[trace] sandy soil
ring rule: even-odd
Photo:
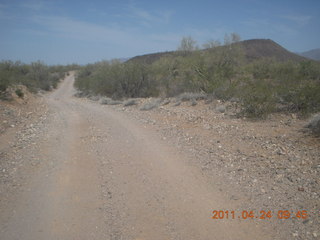
[[[244,185],[232,183],[232,178],[220,170],[219,159],[224,144],[228,144],[227,139],[213,139],[216,148],[208,147],[209,142],[204,142],[200,145],[216,154],[205,169],[203,164],[207,157],[197,150],[197,142],[191,142],[195,133],[206,136],[207,131],[202,132],[190,126],[188,130],[196,132],[183,132],[188,140],[181,139],[176,127],[166,129],[165,126],[172,126],[170,121],[165,125],[161,112],[141,112],[136,109],[125,110],[119,107],[102,106],[94,102],[73,97],[74,91],[73,84],[75,75],[71,74],[60,86],[58,90],[43,97],[45,104],[45,111],[21,125],[11,129],[0,136],[1,170],[0,233],[1,239],[124,239],[162,239],[285,239],[300,238],[295,233],[285,232],[279,234],[281,227],[276,228],[270,222],[276,223],[276,219],[262,220],[258,218],[243,220],[241,214],[242,210],[257,210],[260,206],[246,194]],[[235,219],[212,219],[214,210],[227,210],[236,212]],[[316,238],[318,233],[311,229],[310,237]],[[235,141],[229,143],[231,147],[240,148]],[[188,124],[182,121],[180,125],[187,129]],[[265,199],[265,195],[260,195],[260,199]],[[204,126],[205,131],[211,126]],[[243,169],[247,169],[245,163]],[[225,169],[233,169],[229,166]]]

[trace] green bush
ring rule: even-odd
[[[242,105],[242,109],[241,114],[247,117],[252,118],[264,118],[275,110],[276,103],[274,95],[274,90],[267,81],[248,81],[243,87],[242,85],[242,90],[239,94],[240,100]]]
[[[93,65],[88,65],[79,72],[76,79],[75,85],[80,91],[116,98],[123,98],[146,97],[156,95],[158,94],[156,83],[152,77],[150,77],[150,67],[144,64],[132,63],[121,63],[117,61],[108,62],[104,61]]]
[[[23,98],[24,96],[24,94],[22,90],[20,89],[16,89],[15,91],[16,95],[20,98]]]
[[[30,91],[35,92],[41,89],[49,91],[52,87],[56,87],[58,82],[63,78],[67,67],[59,66],[48,66],[40,62],[36,62],[29,64],[24,64],[20,62],[2,61],[0,64],[0,92],[5,92],[8,87],[14,85],[20,84],[26,86]]]
[[[315,112],[320,111],[320,85],[319,83],[311,82],[305,82],[304,84],[296,87],[295,89],[291,90],[290,98],[286,99],[289,101],[291,111],[297,112],[303,115],[308,115],[311,113]]]

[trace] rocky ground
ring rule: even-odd
[[[182,151],[190,152],[194,156],[192,164],[196,165],[202,169],[204,174],[208,176],[218,176],[224,182],[217,184],[232,186],[233,190],[229,192],[230,199],[236,201],[246,198],[246,203],[235,211],[240,212],[244,210],[257,212],[264,211],[272,211],[273,217],[262,221],[269,221],[274,227],[275,235],[283,239],[319,239],[320,213],[319,215],[320,201],[319,173],[320,169],[320,139],[311,135],[304,127],[308,121],[298,119],[296,115],[273,115],[266,120],[254,121],[235,117],[235,109],[232,103],[223,103],[217,100],[208,103],[204,101],[188,101],[177,104],[175,99],[166,100],[166,104],[148,111],[141,111],[142,107],[152,100],[140,99],[137,103],[128,107],[121,105],[113,106],[116,110],[126,112],[129,116],[157,129],[161,134],[163,139],[174,145]],[[277,219],[278,210],[285,210],[290,211],[291,215],[289,219]],[[297,211],[307,210],[308,217],[304,219],[295,217]]]
[[[25,180],[29,178],[33,171],[38,168],[42,161],[39,156],[34,156],[39,147],[37,143],[38,139],[45,134],[46,129],[45,127],[48,116],[47,106],[40,95],[35,95],[30,93],[23,87],[24,96],[23,98],[13,95],[10,101],[0,101],[0,185],[0,210],[6,209],[6,204],[8,204],[8,199],[15,195],[24,188]]]
[[[1,197],[0,202],[5,201],[5,196],[17,190],[23,184],[23,180],[27,172],[40,163],[40,159],[32,157],[33,156],[27,158],[33,150],[37,148],[36,142],[39,137],[45,133],[45,122],[47,119],[48,114],[47,107],[41,96],[32,94],[23,88],[24,97],[20,98],[14,94],[11,97],[10,101],[0,101],[0,160],[0,189]]]

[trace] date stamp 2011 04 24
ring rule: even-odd
[[[255,211],[245,210],[241,211],[227,210],[216,210],[212,211],[212,219],[244,219],[242,220],[251,219],[264,219],[266,220],[274,218],[279,219],[290,219],[294,218],[299,219],[306,219],[308,218],[308,214],[306,210],[291,211],[287,210],[280,210],[276,211],[266,210],[262,210],[257,212]]]

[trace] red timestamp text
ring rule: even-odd
[[[306,219],[308,218],[308,214],[306,210],[291,211],[287,210],[280,210],[276,211],[266,210],[257,211],[249,210],[238,211],[230,210],[213,210],[211,218],[214,219],[245,219],[243,220],[250,219],[260,219],[267,220],[272,218],[277,219],[294,219],[292,218],[301,219]]]

